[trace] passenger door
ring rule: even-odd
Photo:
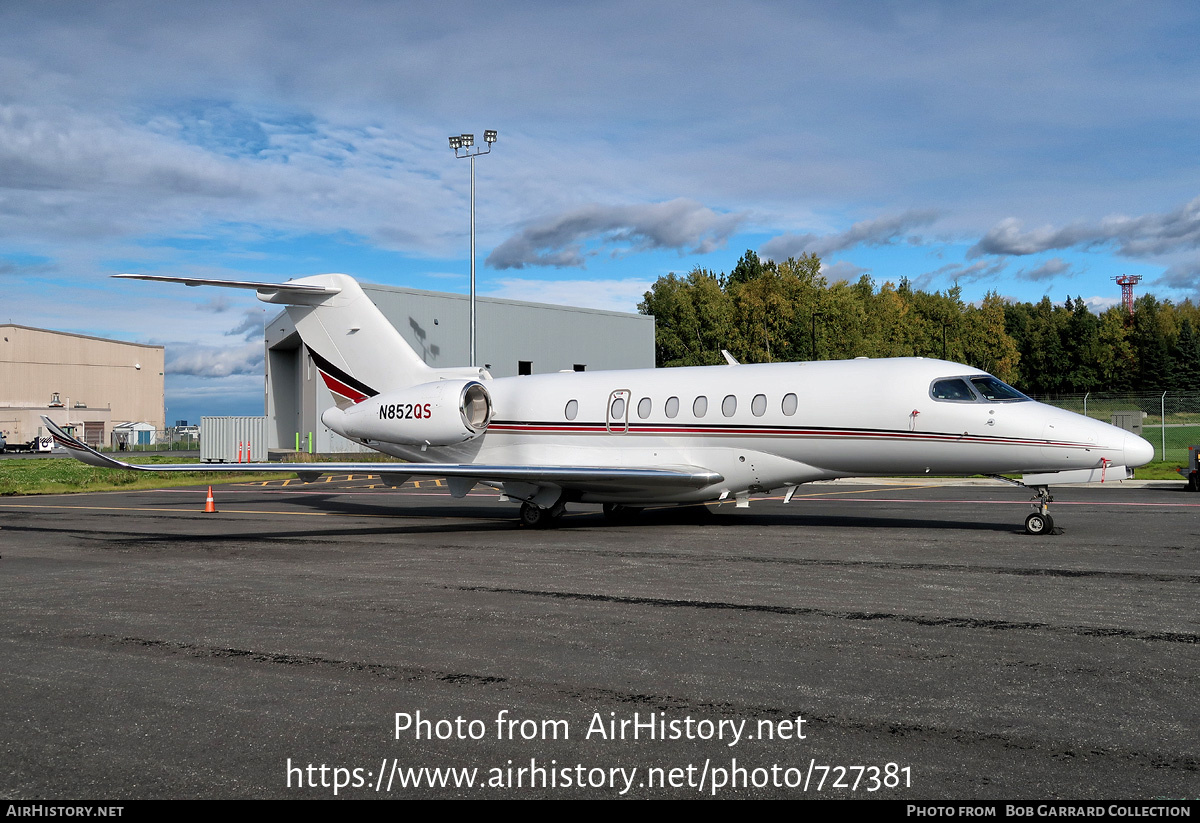
[[[631,397],[631,390],[614,390],[610,395],[607,406],[606,419],[606,429],[613,434],[625,434],[628,430],[629,402]]]

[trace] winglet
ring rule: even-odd
[[[49,430],[57,446],[64,448],[74,458],[85,463],[102,468],[147,470],[143,467],[120,461],[106,456],[88,446],[70,435],[45,416],[40,416],[43,422]]]

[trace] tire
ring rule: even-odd
[[[545,529],[558,525],[566,506],[560,502],[548,510],[527,502],[521,505],[519,517],[522,526],[528,528]]]
[[[1025,521],[1025,530],[1027,534],[1034,535],[1041,535],[1050,534],[1053,529],[1053,519],[1048,515],[1043,515],[1035,511],[1027,517]]]

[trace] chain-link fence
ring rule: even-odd
[[[164,430],[118,427],[109,432],[109,442],[104,445],[103,451],[124,452],[187,451],[200,451],[200,440],[198,431],[169,428]]]
[[[1161,392],[1149,394],[1094,393],[1079,395],[1036,396],[1032,399],[1107,422],[1116,423],[1115,417],[1123,415],[1141,424],[1140,435],[1155,446],[1157,460],[1187,463],[1189,446],[1200,446],[1200,393]]]

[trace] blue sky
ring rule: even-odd
[[[992,291],[1023,301],[1080,295],[1100,309],[1118,299],[1114,274],[1143,274],[1143,288],[1171,300],[1197,299],[1200,282],[1200,49],[1200,7],[1193,3],[669,2],[522,3],[264,2],[0,3],[0,273],[5,321],[167,345],[169,419],[262,411],[262,305],[241,293],[109,280],[121,271],[274,279],[338,270],[374,282],[464,293],[468,284],[469,163],[453,158],[446,136],[494,128],[501,134],[492,154],[477,161],[479,288],[482,294],[630,310],[657,276],[701,266],[727,272],[747,248],[777,259],[810,250],[821,255],[830,279],[910,280],[930,290],[961,286],[968,301]]]

